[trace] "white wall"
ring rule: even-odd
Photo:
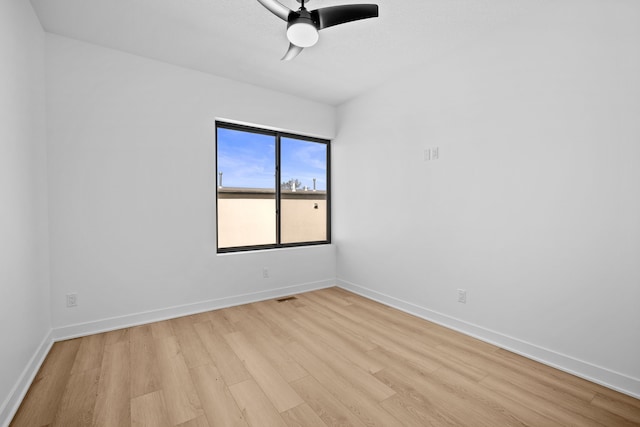
[[[220,117],[326,137],[334,136],[335,108],[155,61],[53,35],[47,35],[47,91],[51,248],[51,308],[56,336],[67,336],[231,304],[317,287],[335,284],[335,249],[332,245],[216,256],[214,118]],[[65,293],[78,293],[78,308],[65,308]],[[268,267],[271,277],[263,279],[262,268]]]
[[[51,327],[49,307],[46,166],[44,62],[44,34],[29,2],[21,0],[3,0],[0,4],[0,145],[0,338],[2,343],[0,353],[0,424],[11,414],[19,402],[21,389],[30,382],[30,373],[48,347],[48,335]]]
[[[339,283],[346,287],[425,316],[633,394],[640,397],[640,48],[640,3],[632,1],[553,2],[543,14],[527,17],[435,63],[424,64],[369,94],[339,108],[338,138],[334,141],[334,226]],[[425,147],[440,146],[440,161],[423,161]],[[457,303],[457,288],[468,290],[468,304]],[[357,182],[361,185],[339,186],[340,182]]]

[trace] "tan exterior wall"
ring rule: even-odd
[[[218,198],[218,244],[220,248],[239,246],[270,244],[275,243],[275,200],[262,198]],[[327,202],[323,199],[303,199],[281,199],[282,221],[281,238],[283,243],[287,243],[326,240],[326,224]]]
[[[218,199],[218,247],[224,248],[229,247],[268,244],[274,244],[276,240],[275,213],[275,199],[222,199]]]
[[[290,199],[282,199],[281,204],[282,215],[281,222],[281,239],[282,243],[306,242],[326,240],[326,219],[327,209],[326,200],[315,199],[304,199],[300,200]]]

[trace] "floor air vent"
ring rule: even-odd
[[[287,296],[289,297],[285,297],[275,300],[280,303],[282,302],[285,302],[298,299],[294,296]]]

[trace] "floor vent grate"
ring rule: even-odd
[[[289,297],[285,297],[275,300],[280,303],[282,302],[285,302],[298,299],[294,296],[287,296]]]

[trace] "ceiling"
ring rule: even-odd
[[[286,23],[272,14],[256,0],[30,0],[45,30],[49,32],[216,75],[264,87],[332,105],[338,105],[374,87],[402,70],[433,61],[453,51],[473,44],[484,35],[531,13],[544,0],[309,0],[308,10],[343,4],[371,2],[379,5],[379,18],[354,22],[322,30],[317,45],[304,51],[294,60],[287,62],[280,60],[289,45],[285,35]],[[284,5],[296,10],[300,5],[294,0],[280,0]]]

